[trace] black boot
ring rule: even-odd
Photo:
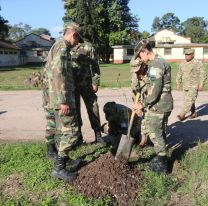
[[[47,158],[50,159],[56,160],[58,156],[58,154],[57,150],[55,146],[55,144],[47,144]]]
[[[58,156],[57,161],[56,161],[54,169],[52,171],[51,176],[55,177],[56,178],[61,179],[67,182],[71,182],[76,178],[77,174],[77,172],[70,172],[65,169],[66,167],[66,163],[68,160],[69,159],[68,156],[64,157],[62,157]]]
[[[105,145],[106,144],[102,137],[101,132],[100,130],[94,130],[96,143],[104,144]]]
[[[159,174],[162,173],[167,173],[168,171],[168,160],[167,156],[158,156],[160,155],[157,156],[151,160],[149,167],[150,170]]]

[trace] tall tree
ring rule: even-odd
[[[0,39],[6,39],[8,36],[9,28],[8,21],[6,20],[0,15]],[[0,10],[1,12],[1,8],[0,6]]]
[[[156,16],[153,21],[152,26],[152,30],[151,28],[152,32],[159,32],[157,31],[161,30],[161,28],[160,17]]]
[[[180,21],[180,20],[177,16],[176,17],[174,13],[167,13],[165,14],[160,18],[156,16],[153,21],[152,27],[152,31],[155,32],[156,32],[162,29],[170,29],[178,33],[181,33],[182,31],[182,27]]]
[[[31,30],[31,33],[33,33],[37,35],[42,35],[43,34],[51,36],[51,34],[49,30],[45,28],[39,28]]]
[[[83,36],[88,38],[90,41],[96,45],[104,61],[108,63],[110,55],[112,51],[111,46],[117,44],[123,44],[130,43],[131,37],[135,35],[135,32],[138,26],[137,21],[139,20],[131,14],[128,6],[129,0],[85,0],[87,1],[79,0],[65,0],[65,7],[66,11],[64,19],[66,21],[68,17],[74,19],[77,23],[81,23],[83,26]]]
[[[191,41],[195,43],[203,42],[207,42],[208,38],[207,37],[208,33],[207,29],[208,25],[208,22],[204,20],[204,17],[193,17],[188,19],[182,23],[183,27],[183,34],[186,36],[191,37]]]
[[[31,32],[31,26],[27,24],[23,24],[21,21],[19,24],[15,24],[12,26],[10,26],[9,33],[9,39],[11,39],[13,41],[17,41],[23,38],[23,37]]]

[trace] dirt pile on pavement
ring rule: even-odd
[[[96,160],[88,165],[79,170],[79,173],[77,178],[73,184],[77,191],[83,194],[88,197],[93,197],[97,198],[110,197],[112,198],[113,205],[129,205],[135,198],[139,190],[139,182],[141,179],[140,172],[135,168],[129,168],[123,161],[119,160],[115,161],[115,157],[109,152],[99,157],[97,160]]]

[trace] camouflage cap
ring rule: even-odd
[[[139,54],[144,45],[147,43],[147,40],[144,39],[139,42],[137,44],[134,49],[134,53],[137,54]]]
[[[185,55],[194,54],[195,52],[195,50],[193,49],[186,49],[185,51]]]
[[[74,29],[76,32],[78,36],[80,44],[81,43],[85,42],[84,41],[83,38],[80,34],[81,29],[80,25],[76,23],[73,21],[68,21],[64,23],[63,30],[64,31],[67,29]]]

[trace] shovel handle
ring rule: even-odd
[[[127,136],[130,137],[130,133],[132,126],[135,114],[136,113],[134,109],[131,114],[130,121],[128,129]],[[134,103],[137,104],[139,102],[140,98],[140,94],[139,91],[136,95]]]

